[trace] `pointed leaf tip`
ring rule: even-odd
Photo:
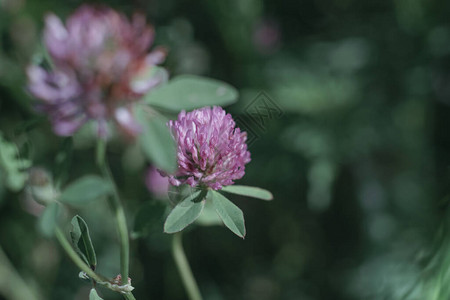
[[[233,203],[220,193],[216,191],[212,191],[212,201],[216,211],[222,220],[226,227],[227,227],[234,233],[240,237],[244,239],[246,232],[244,216],[242,211]]]
[[[89,230],[85,221],[78,215],[74,216],[71,222],[72,226],[72,230],[70,234],[72,241],[73,246],[76,251],[79,255],[86,263],[88,265],[95,268],[97,264],[97,260],[95,251],[90,237]]]

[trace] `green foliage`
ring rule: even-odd
[[[181,110],[190,110],[206,106],[222,106],[234,103],[238,97],[238,93],[236,89],[229,85],[220,81],[198,76],[190,75],[181,75],[175,77],[166,84],[158,88],[151,92],[145,97],[145,101],[152,106],[168,110],[177,112]]]
[[[89,300],[102,300],[104,299],[100,297],[97,293],[95,289],[96,288],[92,288],[89,295]]]
[[[72,242],[74,248],[78,254],[85,262],[88,265],[95,270],[97,264],[97,260],[95,251],[91,240],[88,227],[85,221],[81,217],[77,215],[77,216],[73,217],[71,222],[72,226],[72,229],[70,233],[71,238]]]
[[[47,206],[42,214],[39,219],[38,226],[39,230],[44,236],[49,237],[53,236],[54,235],[54,231],[57,225],[59,212],[59,204],[55,202],[53,203],[52,203]]]
[[[110,183],[106,180],[96,175],[87,175],[72,183],[61,192],[60,201],[64,203],[76,206],[82,206],[87,204],[103,196],[109,195],[113,192],[113,188]]]
[[[136,114],[143,131],[138,138],[140,146],[141,146],[144,153],[151,162],[157,167],[168,172],[173,172],[176,168],[176,152],[175,143],[167,126],[166,125],[168,119],[155,112],[149,113],[141,108],[142,109],[137,109]]]
[[[229,193],[245,196],[251,197],[259,199],[268,201],[273,200],[273,195],[268,191],[264,189],[257,187],[246,186],[238,185],[229,185],[231,186],[226,186],[222,188],[222,191]]]
[[[204,190],[200,190],[193,193],[186,198],[175,206],[168,216],[165,222],[164,227],[164,232],[169,233],[174,233],[178,232],[182,230],[195,221],[200,215],[205,205],[205,198],[208,192]]]
[[[160,231],[163,226],[166,207],[162,202],[153,201],[149,201],[142,206],[138,211],[135,217],[133,229],[132,234],[132,238],[137,238],[146,236],[153,232]]]
[[[23,170],[31,166],[31,162],[29,160],[18,158],[18,152],[17,147],[13,144],[6,141],[2,136],[0,131],[0,171],[3,171],[2,177],[6,184],[8,188],[14,191],[18,191],[22,189],[27,179],[27,173]]]
[[[234,233],[240,237],[244,239],[246,232],[243,212],[234,204],[220,193],[216,191],[212,191],[212,201],[217,213],[222,220],[226,227],[227,227]]]
[[[145,86],[148,82],[150,80],[159,80],[160,84],[161,84],[165,83],[168,79],[168,74],[166,69],[162,67],[154,66],[147,68],[136,77],[132,79],[131,85],[138,89],[143,82]]]
[[[211,198],[211,193],[208,193],[207,198],[205,202],[205,206],[202,213],[196,221],[196,224],[203,226],[208,226],[223,225],[223,223],[221,219],[217,213],[213,204],[210,198]]]

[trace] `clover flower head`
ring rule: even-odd
[[[152,28],[146,24],[144,16],[135,14],[130,21],[123,15],[107,7],[84,5],[68,18],[65,25],[56,15],[50,14],[45,18],[44,42],[54,66],[50,71],[38,66],[30,66],[27,71],[29,81],[28,88],[31,94],[40,100],[37,108],[49,116],[56,134],[66,136],[70,136],[86,122],[92,120],[97,123],[99,136],[107,135],[107,121],[114,120],[121,129],[133,136],[141,130],[133,116],[133,104],[152,88],[167,78],[167,73],[156,66],[164,61],[167,52],[161,48],[147,53],[153,41],[154,33]]]
[[[177,186],[185,183],[191,186],[199,186],[208,187],[218,191],[224,186],[233,184],[235,180],[242,178],[245,173],[245,166],[250,160],[250,153],[247,149],[246,141],[247,137],[246,133],[235,127],[235,123],[231,115],[226,113],[221,107],[207,107],[186,113],[184,110],[179,114],[178,119],[174,121],[169,121],[168,125],[177,143],[177,151],[178,169],[174,175],[168,175],[171,184]]]

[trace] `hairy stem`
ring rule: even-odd
[[[195,279],[192,272],[182,246],[182,232],[174,234],[172,245],[172,253],[182,280],[184,286],[186,290],[190,300],[203,300],[201,295]]]
[[[108,180],[113,187],[113,195],[110,199],[110,203],[113,209],[118,231],[120,243],[120,264],[121,276],[123,285],[128,283],[129,267],[129,241],[128,232],[125,214],[118,192],[117,187],[114,180],[111,172],[107,163],[105,155],[106,151],[106,142],[100,138],[97,145],[97,163],[102,172],[104,177]]]

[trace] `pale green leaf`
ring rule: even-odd
[[[234,233],[240,237],[244,238],[246,233],[245,224],[243,213],[240,209],[223,195],[216,191],[212,191],[212,201],[216,211],[222,220],[226,227],[227,227]]]
[[[102,300],[104,299],[100,297],[97,293],[95,289],[96,288],[92,288],[89,295],[89,300]]]
[[[231,186],[226,186],[222,188],[222,191],[229,193],[256,198],[268,201],[273,200],[273,196],[272,193],[264,189],[256,187],[237,185],[229,185]]]
[[[156,113],[150,114],[143,110],[136,110],[137,119],[142,127],[142,132],[139,136],[139,143],[144,153],[147,157],[156,167],[168,172],[171,173],[176,170],[176,151],[175,142],[166,124],[168,120],[162,116]]]
[[[77,180],[64,189],[60,197],[60,201],[69,204],[77,206],[81,206],[89,203],[90,202],[112,193],[113,189],[112,185],[106,180],[98,176],[94,175],[87,175]]]
[[[71,222],[72,226],[72,230],[70,234],[73,246],[76,251],[83,260],[91,267],[95,268],[97,261],[95,251],[90,237],[89,230],[85,221],[81,217],[77,215],[77,216],[73,217]]]
[[[211,198],[211,193],[208,193],[207,200],[206,198],[205,206],[201,214],[197,220],[196,219],[196,224],[198,224],[202,226],[208,226],[223,225],[223,223],[221,219],[216,211],[214,206],[210,198]]]
[[[41,233],[45,236],[50,237],[54,235],[54,231],[57,225],[59,208],[58,203],[55,202],[48,205],[40,217],[38,224],[38,227]]]
[[[169,233],[175,233],[180,231],[195,221],[201,214],[205,204],[206,191],[196,191],[191,195],[186,198],[176,206],[173,209],[168,216],[164,225],[164,232]]]
[[[223,106],[234,103],[238,99],[238,94],[237,90],[228,84],[214,79],[191,75],[179,75],[171,80],[166,84],[155,89],[143,98],[147,103],[153,106],[173,111],[186,110],[190,110],[207,106]]]

